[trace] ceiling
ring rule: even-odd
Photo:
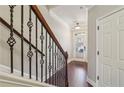
[[[81,26],[82,27],[87,25],[88,10],[89,9],[93,7],[94,6],[88,5],[48,5],[47,8],[54,13],[63,20],[72,28],[76,25],[77,21]]]

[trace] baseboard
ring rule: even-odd
[[[96,87],[96,82],[87,77],[87,82],[90,84],[94,87]]]
[[[87,60],[86,59],[76,58],[70,58],[68,59],[68,63],[69,63],[73,61],[78,61],[83,62],[87,62]]]

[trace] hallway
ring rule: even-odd
[[[86,82],[87,74],[87,64],[88,63],[75,61],[68,64],[68,73],[69,87],[93,87],[91,85]]]

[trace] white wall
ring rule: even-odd
[[[112,11],[122,6],[110,5],[104,5],[102,6],[95,6],[88,11],[88,78],[95,82],[96,80],[96,19],[107,14]]]

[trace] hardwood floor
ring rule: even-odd
[[[89,83],[88,84],[86,80],[87,76],[87,63],[85,62],[81,62],[75,61],[68,64],[68,75],[69,87],[92,87]]]
[[[86,80],[87,76],[87,63],[85,62],[81,62],[75,61],[68,64],[68,77],[69,87],[92,87],[89,83],[88,84]],[[47,84],[49,81],[49,84],[55,85],[61,87],[65,87],[65,81],[63,81],[65,77],[64,76],[63,74],[62,76],[63,71],[64,71],[66,70],[62,69],[60,70],[54,75],[47,80]],[[56,83],[55,81],[56,79]]]

